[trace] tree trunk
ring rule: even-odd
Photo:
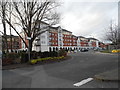
[[[11,26],[9,24],[10,34],[10,46],[11,52],[13,52],[12,47],[13,43],[12,45],[12,35],[11,30]],[[11,12],[8,14],[10,15],[9,20],[11,24]],[[11,3],[9,6],[9,10],[11,11]]]
[[[5,5],[2,5],[2,14],[3,18],[2,16],[2,22],[4,30],[4,39],[6,48],[5,48],[8,53],[8,49],[7,38],[6,29],[5,16]]]

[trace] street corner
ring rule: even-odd
[[[106,81],[120,81],[120,79],[118,77],[118,69],[114,69],[114,70],[107,71],[96,75],[94,77],[95,80]]]

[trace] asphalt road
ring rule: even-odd
[[[49,64],[36,66],[27,68],[28,67],[24,68],[9,70],[3,70],[2,75],[3,84],[2,85],[3,88],[118,88],[118,83],[116,82],[109,82],[111,81],[105,82],[97,80],[93,80],[81,86],[77,87],[72,84],[74,84],[79,82],[85,79],[95,77],[93,76],[103,72],[118,68],[118,56],[116,55],[107,54],[95,53],[91,51],[88,52],[80,52],[68,54],[73,57],[72,58],[68,60],[60,62]]]

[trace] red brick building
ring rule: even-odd
[[[20,45],[21,47],[20,42],[21,42],[19,36],[17,36],[11,35],[13,36],[7,35],[7,46],[6,48],[4,37],[2,35],[2,43],[3,41],[2,46],[3,50],[5,50],[6,52],[7,48],[10,53],[12,49],[13,53],[15,51],[17,51],[21,48]]]

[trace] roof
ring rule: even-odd
[[[57,29],[61,26],[56,27],[50,26],[48,27],[55,29]],[[65,29],[61,29],[64,31],[72,33],[72,32]]]
[[[49,25],[49,24],[43,21],[40,22],[47,25]]]
[[[71,36],[78,37],[74,35],[73,35]]]
[[[48,26],[53,29],[58,29],[58,27],[56,27]]]
[[[79,38],[84,38],[86,37],[80,36],[76,36]]]
[[[93,38],[86,38],[89,40],[97,40],[99,39]]]
[[[12,36],[12,38],[18,38],[19,36],[12,35],[10,36],[11,35],[6,35],[8,39],[9,38]],[[2,37],[4,36],[3,34]]]
[[[49,25],[49,24],[43,21],[37,20],[39,21],[37,22],[41,21],[39,22],[47,25]]]
[[[65,29],[61,29],[64,31],[72,33],[72,32]]]

